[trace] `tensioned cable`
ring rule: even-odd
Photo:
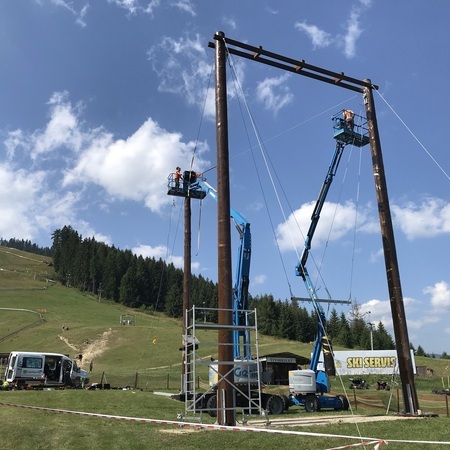
[[[171,251],[169,253],[169,239],[171,226],[172,216],[172,209],[171,211],[169,219],[169,230],[167,240],[166,254],[166,258],[165,260],[167,265],[167,263],[169,256],[169,255],[173,255],[174,248],[178,231],[179,226],[181,218],[181,214],[182,208],[181,209],[181,204],[180,202],[180,207],[178,219],[174,238]],[[160,299],[162,289],[162,285],[164,273],[164,268],[162,268],[161,273],[160,282],[158,290],[157,299],[155,306],[155,311],[157,311],[158,304]],[[176,204],[175,203],[174,199],[173,198],[172,207],[173,208],[174,208]]]
[[[263,144],[292,130],[318,117],[328,111],[335,110],[336,106],[330,108],[321,113],[317,114],[295,126],[290,128],[284,132],[278,134],[267,140],[263,142],[260,138],[260,135],[255,124],[253,117],[250,111],[238,79],[235,72],[232,64],[230,62],[230,66],[233,70],[233,73],[235,77],[236,83],[238,87],[245,104],[246,108],[258,142],[258,148],[259,147],[274,190],[278,201],[279,206],[285,221],[287,221],[286,216],[279,197],[277,189],[273,180],[271,171],[266,161],[271,159],[267,156],[267,160],[265,153],[262,149]],[[241,155],[256,148],[257,146],[255,146],[238,155],[234,156],[236,157]],[[294,242],[291,235],[292,242],[297,253],[297,257],[300,258]],[[230,52],[228,55],[230,60],[232,60]],[[274,167],[271,161],[270,161],[273,168]],[[260,179],[259,174],[258,175],[258,179]],[[275,174],[277,172],[274,170]],[[277,176],[278,182],[279,180]],[[267,202],[266,205],[267,208]],[[292,207],[291,210],[292,213]]]
[[[352,297],[353,279],[355,263],[355,250],[356,246],[357,226],[359,207],[360,190],[361,180],[362,155],[362,151],[359,152],[358,175],[357,186],[356,190],[355,211],[354,225],[353,234],[353,241],[352,250],[350,278],[349,295],[349,299],[353,298]]]
[[[380,97],[386,104],[391,110],[394,114],[408,131],[422,148],[435,164],[442,172],[449,181],[450,177],[447,173],[443,168],[436,160],[422,143],[418,138],[412,131],[405,122],[404,122],[393,108],[386,100],[381,94],[378,90],[376,91]]]
[[[254,146],[234,157],[239,156],[258,147],[262,156],[277,199],[281,211],[286,223],[287,221],[286,216],[279,197],[278,192],[273,179],[271,170],[267,162],[269,161],[274,173],[283,193],[285,199],[289,207],[295,222],[304,240],[304,236],[290,205],[286,194],[283,188],[269,155],[264,153],[263,146],[264,143],[284,134],[285,132],[277,134],[277,135],[263,142],[258,131],[252,115],[247,103],[246,103],[244,94],[234,71],[233,71],[239,91],[244,101],[247,111],[249,117],[258,141],[258,146]],[[277,247],[290,291],[291,297],[293,297],[291,286],[288,279],[278,242],[266,200],[257,168],[256,169],[258,178],[268,214]],[[301,125],[306,123],[323,114],[332,110],[336,110],[336,107],[346,102],[342,102],[335,106],[334,106],[312,117],[293,127],[289,128],[289,131],[296,128]],[[299,254],[292,235],[290,227],[288,230],[292,243],[297,255],[297,259],[299,259]],[[323,283],[325,284],[319,269],[318,270],[319,275],[321,278]],[[325,285],[325,289],[330,297],[328,290]],[[314,260],[313,256],[310,254],[311,258]],[[316,268],[318,268],[317,264],[315,262]],[[252,157],[254,157],[252,151]],[[232,67],[230,62],[230,67]]]
[[[348,156],[346,168],[345,168],[336,203],[334,210],[333,216],[329,228],[327,238],[325,242],[323,251],[321,259],[318,265],[313,257],[313,261],[317,271],[317,275],[316,286],[319,278],[323,283],[324,281],[322,274],[322,269],[323,265],[330,241],[332,232],[337,215],[339,206],[340,206],[340,201],[342,194],[343,189],[347,175],[350,161],[351,159],[352,152],[349,152],[349,156]],[[328,294],[329,295],[328,289],[325,288]],[[330,300],[333,297],[329,296]],[[352,148],[353,151],[353,145]]]
[[[359,148],[360,152],[359,151],[358,172],[356,193],[355,210],[355,215],[353,233],[353,244],[352,249],[351,270],[350,278],[349,295],[350,300],[352,295],[353,277],[354,271],[356,240],[357,228],[357,222],[359,207],[359,199],[361,180],[362,154],[362,148]],[[345,396],[348,398],[347,390],[344,383],[343,377],[340,374],[338,377]],[[358,434],[361,439],[362,434],[359,426],[356,422],[355,425]],[[348,161],[349,162],[355,147],[353,141],[351,150]],[[355,413],[352,406],[349,401],[349,407],[352,415],[356,414]],[[345,179],[348,172],[348,162],[345,171],[344,178]],[[333,360],[336,367],[336,362],[334,353],[332,353]],[[361,110],[359,117],[362,117]],[[342,190],[343,182],[341,188]],[[341,194],[339,194],[340,199]]]
[[[195,256],[198,256],[200,250],[201,232],[201,227],[202,209],[202,205],[203,201],[201,198],[200,202],[199,211],[198,227],[197,246],[197,251]]]
[[[239,87],[239,90],[244,101],[245,106],[256,137],[264,163],[270,179],[280,208],[285,221],[286,221],[286,217],[276,188],[268,162],[263,150],[262,146],[262,142],[252,115],[247,102],[246,101],[245,96],[243,96],[242,90],[238,79],[234,73],[236,82]],[[325,332],[325,325],[322,321],[319,313],[316,311],[321,327]],[[357,424],[356,423],[356,428],[359,435],[361,438],[361,433]],[[261,186],[261,183],[258,171],[257,170],[258,179]],[[294,246],[298,259],[299,256],[296,248],[294,244]],[[352,414],[354,414],[353,410],[349,404]],[[229,58],[231,59],[231,55],[232,54],[228,53]],[[231,62],[229,66],[233,69]],[[323,334],[327,337],[326,333]],[[253,151],[252,154],[253,157]],[[344,390],[345,393],[345,387]]]
[[[170,255],[173,255],[175,245],[178,231],[181,219],[181,214],[183,209],[181,206],[182,204],[180,203],[180,207],[179,212],[176,229],[172,245],[172,249],[171,250]],[[175,202],[174,205],[172,206],[175,206]]]
[[[268,216],[269,222],[274,236],[277,249],[283,270],[285,278],[291,293],[291,288],[288,277],[286,267],[284,263],[278,241],[276,237],[275,228],[268,206],[267,200],[260,175],[257,166],[253,150],[255,148],[259,148],[256,146],[251,146],[249,135],[245,120],[243,120],[243,123],[246,135],[250,150],[244,152],[239,155],[251,151],[251,155],[261,192]],[[241,116],[243,117],[243,113],[241,105],[240,98],[242,97],[246,106],[247,113],[251,116],[249,109],[246,103],[244,94],[243,94],[241,86],[232,62],[231,54],[228,54],[229,57],[228,60],[234,79],[235,84],[240,95],[237,96],[239,108],[241,112]],[[252,124],[254,120],[251,118]]]
[[[194,147],[192,156],[190,170],[192,171],[194,161],[200,134],[204,116],[207,100],[210,88],[213,70],[213,65],[211,65],[211,68],[208,80],[208,83],[205,94],[204,99],[201,115],[195,143],[195,147]]]
[[[201,128],[203,121],[207,100],[210,88],[212,75],[213,71],[213,67],[211,64],[211,68],[208,80],[208,84],[205,93],[204,99],[201,116],[198,130],[191,160],[190,171],[192,172],[195,156],[199,139]],[[202,205],[203,199],[200,199],[199,218],[198,224],[197,243],[197,249],[196,256],[198,256],[200,249],[201,225],[201,217]],[[190,184],[189,182],[188,191],[188,195],[190,191]]]
[[[354,143],[352,143],[351,150],[347,159],[347,164],[345,168],[343,176],[338,195],[338,198],[326,242],[319,267],[316,266],[318,273],[318,277],[323,281],[321,270],[330,239],[331,233],[336,216],[342,194],[343,189],[347,176],[352,155],[355,148]],[[356,237],[356,223],[357,214],[355,214],[354,231],[352,257],[351,270],[350,285],[349,298],[351,298],[352,281],[353,277],[354,257]],[[361,168],[362,151],[360,151],[359,166],[357,189],[356,211],[358,210],[359,198],[359,191]],[[318,317],[323,328],[325,337],[328,344],[332,349],[332,344],[326,332],[326,328],[322,322],[319,313]],[[338,375],[339,380],[345,396],[348,398],[342,375]],[[357,432],[360,437],[362,436],[359,426],[356,422],[355,425]],[[336,368],[337,365],[334,352],[332,352],[333,362]],[[353,416],[355,413],[349,401],[349,403],[349,408]],[[329,303],[327,314],[331,306]]]
[[[350,161],[352,159],[352,155],[355,149],[354,140],[353,140],[347,161],[347,163],[342,180],[341,186],[339,190],[338,198],[327,238],[319,267],[315,264],[318,271],[318,276],[323,281],[321,270],[330,239],[333,226],[335,220],[342,195],[343,188],[348,174]],[[362,150],[359,153],[359,159],[355,206],[355,216],[353,230],[353,240],[351,262],[351,267],[349,291],[349,299],[351,299],[353,282],[354,263],[355,257],[356,236],[357,222],[359,203],[359,199],[361,172]],[[360,113],[359,117],[362,117]]]
[[[316,114],[305,120],[273,136],[268,138],[262,142],[264,145],[271,141],[276,139],[286,134],[299,127],[304,125],[313,120],[321,116],[330,111],[335,111],[338,107],[348,103],[348,102],[356,97],[356,95],[344,101],[340,102],[333,106],[321,112]],[[259,147],[258,145],[254,145],[248,149],[243,151],[242,152],[230,157],[230,161],[236,158],[240,157],[248,152],[253,150]],[[218,166],[213,166],[202,173],[205,173],[217,167]]]
[[[274,224],[271,216],[262,182],[256,163],[253,151],[254,148],[259,148],[264,162],[276,196],[285,221],[286,219],[278,194],[276,187],[274,183],[270,169],[267,164],[264,152],[262,148],[263,144],[244,94],[238,78],[233,66],[231,63],[232,59],[230,52],[229,55],[230,66],[234,75],[235,82],[241,97],[243,99],[245,107],[256,138],[258,142],[258,145],[250,148],[252,158],[263,198],[271,227],[275,240],[277,249],[285,276],[291,295],[292,297],[292,292],[287,272],[281,253],[278,240],[276,236]],[[245,129],[247,134],[247,138],[250,146],[250,141],[248,136],[247,129],[244,122]],[[238,106],[241,106],[240,101]]]

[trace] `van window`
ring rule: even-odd
[[[11,360],[10,365],[9,363],[9,367],[14,368],[16,363],[17,355],[14,355]]]
[[[24,357],[23,359],[22,368],[26,368],[41,369],[42,367],[43,359],[38,357]]]
[[[61,357],[60,357],[45,355],[45,363],[51,370],[55,370],[57,366],[57,362],[61,363]]]

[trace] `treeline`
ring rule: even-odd
[[[54,267],[58,280],[67,286],[74,287],[123,304],[132,308],[140,308],[163,312],[172,317],[182,317],[183,301],[183,271],[172,264],[167,264],[163,260],[135,255],[129,250],[121,250],[97,241],[93,238],[84,238],[68,225],[52,233]],[[192,276],[192,303],[202,307],[217,308],[217,284],[200,276]]]
[[[68,225],[52,233],[54,258],[54,266],[58,279],[64,284],[116,301],[133,308],[142,308],[166,313],[170,317],[180,318],[183,314],[183,271],[161,260],[134,255],[130,250],[121,250],[97,241],[93,238],[84,238]],[[313,342],[317,331],[318,320],[315,313],[308,310],[294,302],[276,300],[270,295],[250,297],[250,308],[257,310],[259,333],[304,342]],[[354,314],[350,323],[344,313],[339,314],[333,309],[329,316],[327,330],[334,343],[350,348],[370,349],[373,344],[373,349],[393,349],[395,344],[380,322],[373,331],[358,314]],[[192,276],[192,303],[198,307],[217,308],[217,284],[200,276]],[[206,320],[212,321],[216,319],[209,310]]]
[[[51,248],[45,247],[40,247],[29,240],[20,239],[12,238],[8,240],[0,238],[0,246],[12,248],[24,251],[31,253],[49,257],[53,256],[53,252]]]
[[[315,312],[299,306],[297,302],[291,301],[275,301],[271,295],[252,298],[251,309],[257,309],[258,331],[264,334],[307,343],[315,340],[319,321]],[[338,314],[335,308],[330,311],[327,321],[327,334],[333,343],[352,349],[395,349],[395,342],[380,321],[373,329],[366,322],[356,306],[352,311],[352,318],[350,322],[344,313]]]

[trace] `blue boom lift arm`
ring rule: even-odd
[[[304,248],[295,270],[296,275],[302,277],[318,317],[318,330],[310,364],[310,369],[317,373],[317,368],[321,353],[324,346],[328,346],[328,340],[326,337],[326,317],[324,311],[319,302],[315,288],[310,278],[306,265],[311,247],[312,240],[316,230],[320,217],[321,212],[333,180],[338,168],[344,149],[347,144],[351,144],[357,147],[363,147],[369,143],[367,124],[362,117],[352,114],[353,119],[350,127],[343,117],[344,109],[332,117],[334,133],[334,138],[336,141],[336,146],[324,181],[311,217],[311,223],[305,239]],[[327,354],[331,356],[331,348],[327,348],[325,352],[325,359],[328,359]],[[333,366],[327,368],[330,373],[334,373],[334,363]],[[327,388],[319,383],[318,390]],[[328,387],[324,392],[330,391]],[[327,369],[325,360],[325,368]]]
[[[290,372],[290,398],[294,405],[304,406],[309,411],[317,411],[324,408],[343,409],[348,409],[348,400],[342,396],[328,396],[322,395],[330,392],[330,385],[328,375],[335,375],[331,343],[326,334],[326,316],[318,298],[315,287],[310,278],[306,265],[309,255],[312,242],[328,192],[338,168],[345,146],[350,143],[360,148],[369,143],[367,126],[359,115],[356,127],[352,119],[351,125],[343,119],[340,112],[333,117],[334,127],[334,137],[336,141],[336,146],[325,179],[323,183],[311,217],[311,223],[306,236],[303,250],[295,269],[296,275],[302,277],[318,319],[318,328],[309,368],[305,371],[299,370]],[[315,378],[315,395],[308,385],[304,380],[312,374]],[[324,365],[325,371],[318,370],[318,364],[323,349],[324,356]]]
[[[240,238],[235,271],[235,282],[233,288],[233,325],[248,325],[244,322],[248,319],[245,312],[249,309],[249,301],[248,297],[251,255],[251,238],[250,223],[238,212],[230,207],[230,215],[234,222]],[[252,360],[250,344],[250,331],[233,330],[233,338],[234,360]],[[197,182],[201,189],[212,197],[217,201],[218,197],[217,191],[208,183],[204,179],[198,178]]]
[[[311,223],[305,239],[304,248],[295,270],[296,276],[301,276],[304,282],[315,310],[318,317],[318,329],[310,364],[310,369],[317,373],[317,368],[323,346],[323,341],[326,334],[325,325],[326,327],[326,317],[323,309],[318,301],[316,290],[307,270],[306,265],[311,247],[312,240],[315,233],[320,216],[323,207],[329,190],[339,165],[345,145],[346,144],[338,140],[324,181],[311,217]],[[325,387],[319,383],[318,388],[324,392],[330,391],[327,380]]]

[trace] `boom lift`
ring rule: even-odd
[[[245,319],[243,311],[249,309],[248,294],[251,256],[251,237],[250,224],[242,215],[232,208],[230,208],[230,213],[240,237],[240,243],[238,252],[235,281],[233,289],[233,325],[237,326],[245,324]],[[202,199],[208,194],[216,201],[218,200],[217,191],[198,174],[193,171],[184,171],[183,176],[182,184],[176,182],[173,173],[169,174],[168,179],[168,195],[186,197],[188,196],[195,199]],[[250,331],[246,330],[233,330],[233,352],[235,360],[252,359],[250,347]]]
[[[236,392],[236,406],[244,408],[249,407],[250,411],[256,411],[257,397],[260,397],[261,408],[271,414],[280,414],[288,408],[287,398],[279,395],[261,392],[265,377],[264,372],[260,378],[261,365],[257,366],[251,351],[251,340],[249,322],[249,285],[251,254],[251,238],[250,223],[238,212],[230,207],[230,215],[234,222],[240,238],[236,264],[235,281],[233,289],[233,343],[235,367],[234,372],[234,379],[237,386]],[[203,190],[217,201],[217,191],[203,179],[199,179],[198,184]],[[210,380],[216,378],[217,372],[216,367],[210,367]],[[215,397],[215,390],[206,395],[206,403],[215,404],[211,399],[211,395]],[[215,417],[215,411],[210,410],[209,414]]]
[[[362,147],[369,143],[367,126],[362,117],[353,115],[351,123],[343,118],[344,110],[332,117],[336,146],[328,170],[311,217],[311,223],[306,237],[303,251],[295,270],[296,275],[301,277],[304,282],[318,319],[318,327],[310,363],[309,369],[290,371],[289,375],[290,403],[299,406],[304,406],[307,411],[317,411],[327,408],[338,410],[347,410],[349,406],[348,399],[344,396],[338,396],[324,395],[330,392],[330,384],[328,376],[335,376],[335,370],[331,342],[326,333],[326,316],[318,298],[315,287],[311,280],[306,266],[312,242],[328,192],[338,168],[345,146],[350,143],[358,147]],[[319,370],[318,365],[322,350],[324,354],[324,370]],[[359,123],[355,125],[354,119]]]
[[[245,316],[242,312],[249,309],[248,295],[251,257],[251,237],[250,224],[242,215],[232,208],[230,208],[230,214],[240,238],[235,275],[235,282],[233,288],[233,325],[239,326],[245,324]],[[233,330],[233,352],[235,360],[252,360],[250,344],[250,330]],[[203,179],[199,179],[198,184],[203,190],[217,201],[217,191],[208,183]]]
[[[261,392],[262,385],[265,380],[265,374],[260,375],[260,369],[251,352],[251,332],[248,295],[251,255],[251,238],[250,223],[238,212],[230,207],[230,215],[234,222],[240,238],[233,290],[233,309],[232,313],[234,370],[234,380],[236,400],[236,406],[248,412],[258,412],[259,407],[271,414],[281,414],[288,406],[287,397]],[[194,172],[185,171],[183,175],[183,186],[175,187],[173,177],[169,176],[169,195],[189,196],[193,198],[202,199],[208,194],[217,201],[218,197],[217,191],[203,178]],[[210,382],[210,388],[207,392],[194,396],[195,408],[206,411],[214,418],[217,414],[217,405],[216,388],[218,380],[218,367],[217,363],[211,363],[209,376]],[[200,323],[196,328],[202,328]]]

